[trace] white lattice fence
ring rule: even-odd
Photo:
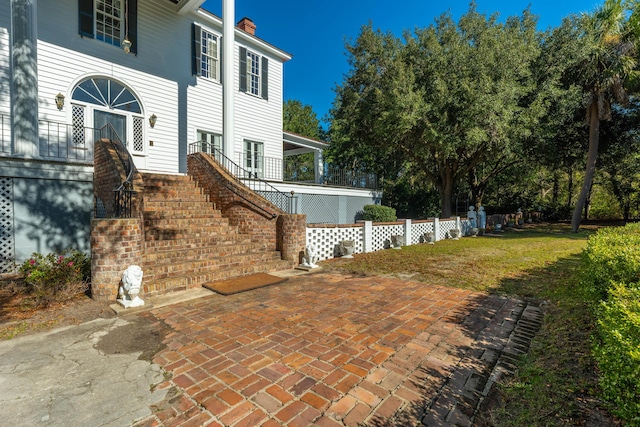
[[[372,250],[376,251],[384,249],[389,248],[391,243],[391,236],[396,235],[404,235],[404,226],[401,224],[395,224],[391,225],[385,225],[373,226],[372,235]]]
[[[424,243],[422,237],[425,233],[429,233],[434,231],[434,221],[429,221],[427,222],[416,222],[411,224],[411,228],[412,244],[420,243]]]
[[[354,242],[354,253],[370,252],[382,250],[390,247],[391,237],[396,235],[405,237],[405,245],[425,243],[422,237],[425,233],[433,232],[437,234],[437,240],[442,240],[450,238],[449,231],[461,227],[462,236],[468,235],[471,228],[470,220],[457,218],[438,220],[419,220],[414,223],[409,220],[399,223],[373,223],[366,220],[363,225],[343,226],[325,226],[319,225],[307,227],[306,243],[315,247],[318,252],[320,261],[340,256],[338,248],[342,240],[350,240]]]
[[[10,273],[14,272],[15,251],[14,232],[13,228],[14,224],[13,199],[13,180],[10,178],[0,178],[0,273]]]
[[[438,240],[443,240],[448,238],[449,236],[448,232],[451,230],[456,228],[456,220],[454,219],[448,219],[446,220],[440,220],[439,223],[439,233]]]
[[[313,245],[316,249],[319,256],[319,260],[324,260],[340,256],[337,249],[342,240],[353,240],[355,245],[354,253],[363,253],[363,226],[354,226],[352,227],[307,227],[307,233],[306,240],[307,244]]]

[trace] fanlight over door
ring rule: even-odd
[[[109,123],[113,126],[121,140],[132,154],[144,154],[144,130],[141,103],[135,94],[129,89],[120,83],[111,79],[102,77],[93,77],[84,80],[75,87],[72,94],[74,133],[76,126],[86,126],[99,129]]]

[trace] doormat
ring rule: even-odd
[[[255,289],[285,282],[288,278],[283,278],[264,273],[258,273],[250,275],[238,277],[231,279],[205,283],[203,287],[223,295],[230,295]]]

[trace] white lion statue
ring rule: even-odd
[[[314,245],[309,244],[305,246],[305,250],[304,253],[302,266],[312,268],[316,268],[320,267],[316,264],[318,262],[319,256],[317,251]]]
[[[130,265],[124,272],[121,280],[122,284],[119,289],[119,296],[118,303],[126,308],[138,307],[144,305],[144,301],[139,296],[142,284],[143,272],[139,266],[135,265]]]

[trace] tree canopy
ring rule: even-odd
[[[342,85],[337,88],[337,96],[331,112],[331,154],[335,160],[358,167],[367,167],[391,180],[403,174],[424,177],[421,184],[435,186],[439,193],[442,216],[450,216],[452,195],[456,184],[465,179],[479,164],[493,162],[492,170],[498,173],[513,162],[523,143],[530,137],[532,127],[543,114],[532,71],[532,64],[540,55],[540,41],[535,18],[527,10],[519,17],[510,17],[503,24],[496,17],[479,14],[472,3],[470,10],[455,23],[449,14],[442,15],[433,25],[404,35],[403,40],[365,25],[353,44],[347,46],[351,68]]]
[[[629,147],[636,147],[638,136],[636,107],[629,107],[628,98],[638,90],[638,38],[640,34],[640,0],[604,0],[604,4],[592,13],[566,17],[560,26],[542,32],[536,29],[536,19],[527,8],[521,15],[506,18],[478,13],[474,1],[456,23],[449,13],[441,16],[426,28],[418,28],[400,37],[365,24],[357,37],[346,45],[349,70],[335,90],[336,96],[330,114],[329,138],[331,143],[324,156],[332,162],[353,170],[377,173],[384,181],[385,198],[396,208],[423,214],[433,211],[433,191],[438,193],[441,217],[452,214],[452,201],[461,195],[477,206],[486,199],[501,208],[512,209],[514,202],[545,209],[555,217],[568,218],[574,208],[572,227],[576,232],[583,212],[588,212],[595,176],[601,121],[621,121],[606,128],[606,158],[596,184],[618,199],[623,216],[630,216],[631,202],[638,199],[639,187],[624,179],[638,162]],[[419,210],[406,201],[407,197],[425,205]],[[584,178],[578,195],[574,183]],[[625,198],[625,191],[635,193]]]
[[[604,4],[593,13],[582,16],[581,24],[582,34],[581,40],[585,46],[585,54],[576,67],[579,80],[587,96],[586,106],[589,123],[589,143],[585,175],[583,183],[574,211],[572,221],[572,229],[575,233],[579,228],[585,203],[592,186],[598,152],[600,120],[611,120],[612,105],[616,103],[627,104],[629,86],[636,82],[638,72],[637,45],[640,34],[640,3],[636,0],[605,0]]]

